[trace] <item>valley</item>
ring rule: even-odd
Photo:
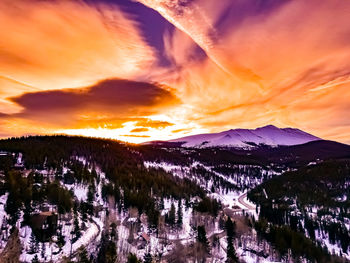
[[[277,147],[260,146],[248,149],[223,147],[193,148],[154,144],[140,145],[126,144],[111,140],[60,136],[39,136],[0,140],[0,167],[1,173],[0,192],[1,258],[17,257],[19,262],[346,262],[350,260],[349,241],[349,188],[350,146],[324,141],[315,141],[301,145]]]

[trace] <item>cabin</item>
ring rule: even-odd
[[[39,229],[39,228],[44,230],[47,229],[48,229],[49,225],[57,225],[57,215],[52,211],[45,211],[38,214],[33,215],[31,219],[32,225],[35,228]]]
[[[41,242],[45,242],[51,238],[51,236],[55,234],[57,229],[58,217],[56,213],[52,211],[44,211],[46,212],[41,212],[32,216],[30,220],[30,226],[38,239]]]

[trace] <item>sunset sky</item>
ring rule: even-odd
[[[208,132],[217,132],[233,128],[254,128],[270,124],[280,127],[295,127],[323,138],[350,144],[350,0],[112,0],[0,0],[0,137],[6,137],[33,134],[70,134],[113,138],[133,142],[175,138],[187,135]]]

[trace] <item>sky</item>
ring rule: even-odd
[[[112,138],[135,143],[153,140],[166,140],[199,133],[216,132],[237,128],[254,128],[271,124],[280,127],[291,127],[298,128],[324,139],[350,143],[350,1],[335,0],[161,0],[0,0],[0,138],[36,134],[65,134]]]

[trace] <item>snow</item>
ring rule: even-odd
[[[21,228],[19,233],[22,246],[23,246],[23,252],[20,257],[20,261],[25,262],[30,262],[34,256],[35,255],[26,253],[30,248],[30,238],[32,231],[32,230],[30,227],[26,226],[22,228]]]
[[[87,185],[79,184],[76,184],[72,185],[66,185],[66,188],[69,190],[73,190],[75,197],[80,201],[86,201],[87,199],[88,187]]]
[[[62,230],[65,237],[66,242],[61,251],[59,249],[55,243],[50,243],[48,242],[44,243],[45,249],[45,258],[48,259],[54,260],[55,262],[60,260],[64,256],[68,256],[76,251],[82,246],[88,247],[91,242],[95,241],[100,239],[100,230],[103,224],[99,219],[93,217],[92,222],[87,222],[87,227],[86,231],[82,232],[83,235],[75,242],[72,245],[70,242],[71,233],[73,226],[71,225],[64,225]],[[20,259],[23,262],[30,262],[36,254],[30,254],[28,253],[30,246],[30,237],[32,231],[30,227],[26,226],[20,229],[20,239],[24,249],[23,250]],[[40,252],[38,252],[37,255],[40,260],[46,260],[42,257]],[[42,244],[39,246],[41,248]]]
[[[174,175],[181,178],[185,177],[190,171],[190,167],[182,166],[168,163],[164,162],[156,163],[158,162],[152,162],[146,161],[145,160],[144,165],[147,169],[151,168],[162,169],[165,171]]]
[[[163,162],[158,163],[154,162],[150,162],[146,161],[144,164],[146,168],[151,168],[162,169],[171,174],[178,177],[182,178],[186,177],[193,180],[204,189],[206,189],[210,194],[210,197],[214,198],[218,200],[225,206],[231,208],[237,205],[243,212],[243,210],[250,213],[257,219],[257,215],[255,209],[256,208],[255,204],[251,203],[246,197],[242,200],[249,206],[247,206],[238,201],[239,198],[246,195],[246,192],[242,191],[234,191],[230,190],[226,192],[222,189],[216,189],[215,193],[210,193],[211,188],[213,182],[211,178],[209,181],[203,180],[195,175],[190,171],[194,168],[202,168],[209,172],[215,176],[219,177],[232,184],[237,186],[237,182],[231,177],[220,173],[215,171],[213,167],[207,166],[195,160],[191,165],[187,166],[181,166],[169,163]],[[250,178],[248,177],[240,176],[240,180],[250,181]],[[238,165],[238,168],[245,168],[245,165]],[[165,203],[165,208],[169,208],[170,208],[170,203],[168,207]],[[260,184],[261,182],[257,180],[256,184]]]
[[[97,236],[99,233],[99,228],[101,226],[96,223],[94,218],[91,223],[88,224],[87,230],[83,232],[83,236],[80,237],[72,246],[72,250],[74,251],[78,250],[81,246],[87,246],[90,242],[92,240],[97,237]]]
[[[5,211],[5,206],[7,201],[8,195],[8,193],[5,193],[7,194],[1,196],[0,199],[0,228],[2,225],[4,217],[6,218],[7,217],[7,213]]]
[[[349,261],[350,259],[350,249],[346,252],[348,253],[343,253],[343,252],[339,243],[339,242],[335,244],[331,244],[329,240],[328,234],[322,233],[321,231],[317,230],[315,231],[316,239],[318,240],[324,245],[325,245],[330,253],[333,254],[347,258]]]
[[[148,250],[153,255],[163,252],[164,256],[172,251],[176,240],[185,245],[190,244],[195,238],[193,227],[196,220],[206,226],[207,236],[210,237],[214,234],[221,234],[223,230],[219,228],[218,221],[213,222],[207,218],[192,219],[196,213],[191,208],[187,208],[182,204],[183,223],[182,228],[171,228],[167,226],[166,232],[167,236],[167,244],[162,244],[163,240],[150,230],[145,215],[140,215],[141,225],[140,229],[135,230],[134,236],[136,240],[143,233],[147,233],[151,239],[145,248],[139,249],[138,242],[128,243],[129,231],[127,224],[138,224],[138,217],[131,217],[130,211],[123,211],[119,214],[116,207],[109,207],[110,213],[108,219],[105,211],[100,212],[99,217],[93,217],[86,225],[86,229],[82,231],[82,235],[75,243],[71,244],[71,232],[73,228],[72,219],[69,223],[63,222],[62,232],[66,242],[61,251],[55,243],[45,243],[40,245],[45,247],[45,254],[42,259],[40,252],[36,253],[41,261],[51,260],[56,263],[64,256],[68,256],[78,250],[81,246],[85,246],[89,252],[95,253],[105,224],[110,219],[124,223],[117,225],[118,237],[118,255],[126,255],[130,252],[134,253],[141,259]],[[189,178],[206,190],[211,197],[220,200],[226,209],[247,211],[257,217],[254,204],[247,200],[246,191],[240,190],[224,190],[219,187],[211,194],[211,188],[215,177],[219,177],[234,185],[244,182],[245,183],[260,184],[263,179],[245,176],[245,169],[253,166],[240,165],[229,167],[239,169],[239,174],[224,174],[217,172],[215,167],[208,166],[196,161],[186,166],[181,166],[168,163],[144,162],[145,168],[163,169],[177,177]],[[272,257],[266,259],[258,256],[248,250],[261,251],[262,248],[256,238],[242,242],[244,246],[235,244],[237,255],[246,262],[260,262],[264,263],[275,262]],[[30,262],[35,255],[28,254],[30,244],[31,228],[25,226],[20,228],[20,238],[24,248],[21,255],[21,261]],[[96,171],[100,180],[96,187],[97,192],[94,199],[94,205],[103,205],[106,209],[107,205],[102,199],[101,190],[103,184],[108,183],[104,173],[96,166]],[[76,198],[81,201],[87,201],[88,186],[84,184],[76,184],[74,185],[65,185],[66,188],[72,190]],[[213,258],[211,262],[224,262],[226,258],[225,250],[227,245],[225,236],[220,236],[220,245],[212,254]],[[271,134],[278,133],[275,129],[302,136],[307,136],[303,132],[292,129],[279,129],[275,127],[265,127],[260,130],[269,130]],[[163,198],[164,209],[160,211],[163,216],[169,211],[172,203],[174,203],[177,216],[178,201]],[[331,245],[326,237],[323,241],[330,251],[340,255],[341,251],[339,244]],[[213,177],[207,180],[198,176],[193,172],[198,168],[205,169]],[[0,197],[0,226],[5,215],[4,206],[7,198],[7,194]],[[247,138],[251,136],[252,131],[239,130],[241,137]],[[75,157],[84,164],[89,164],[83,157]],[[261,174],[271,175],[273,171],[262,170]],[[233,139],[231,135],[225,137],[222,141]],[[316,213],[317,207],[310,208],[311,213]],[[316,233],[317,238],[322,239],[321,234]],[[63,173],[67,172],[69,168],[63,168]],[[268,142],[275,145],[276,141],[272,140]],[[49,171],[41,170],[45,174],[49,174]],[[343,200],[347,195],[338,198]],[[79,218],[79,224],[83,223]],[[279,137],[275,134],[274,139]],[[23,212],[18,224],[22,219]],[[349,259],[349,254],[345,256]]]
[[[72,234],[71,233],[74,227],[72,218],[69,222],[61,221],[62,225],[62,233],[65,239],[65,245],[60,249],[55,242],[40,243],[40,251],[35,254],[30,254],[28,253],[30,245],[31,228],[27,226],[20,227],[20,239],[24,248],[20,257],[21,261],[26,262],[30,262],[36,254],[40,260],[43,261],[51,260],[55,262],[61,260],[63,256],[68,256],[75,253],[81,246],[85,246],[90,251],[95,251],[99,241],[100,241],[102,232],[104,225],[103,221],[106,216],[104,211],[99,213],[99,217],[92,217],[90,221],[86,222],[85,221],[86,229],[81,231],[82,235],[76,242],[71,243]],[[87,201],[88,185],[84,184],[76,184],[74,185],[64,185],[68,190],[72,190],[76,198],[81,201]],[[100,169],[96,169],[97,173],[100,178],[100,182],[97,186],[97,193],[95,197],[95,203],[99,204],[103,204],[101,194],[102,184],[109,180],[105,179],[105,174],[100,171]],[[7,195],[0,196],[0,205],[5,204],[6,203]],[[3,218],[6,214],[3,208],[0,211],[0,222],[2,222]],[[77,157],[76,159],[84,164],[87,163],[85,159],[81,157]],[[47,170],[41,170],[37,172],[47,175],[50,174]],[[63,174],[70,170],[66,167],[63,167]],[[79,226],[83,223],[79,215],[78,214]],[[18,222],[19,224],[23,219],[23,212]],[[42,247],[46,247],[43,254],[41,250]]]
[[[22,153],[19,153],[17,158],[17,162],[15,162],[19,165],[22,165],[23,164],[22,160],[23,156]]]
[[[5,205],[8,197],[8,193],[5,193],[7,194],[1,196],[0,199],[0,227],[2,227],[3,221],[3,220],[7,218],[7,214],[5,210]],[[4,242],[5,241],[1,239],[0,242],[0,252],[5,247],[6,243],[6,241]],[[1,230],[1,237],[4,234]]]
[[[204,134],[194,135],[168,141],[171,142],[184,142],[183,147],[205,147],[224,146],[228,146],[250,148],[252,147],[251,143],[258,145],[263,144],[272,146],[285,145],[296,145],[306,143],[312,141],[319,140],[321,139],[298,129],[290,128],[278,128],[272,125],[267,126],[255,129],[240,129],[230,130],[218,133]]]

